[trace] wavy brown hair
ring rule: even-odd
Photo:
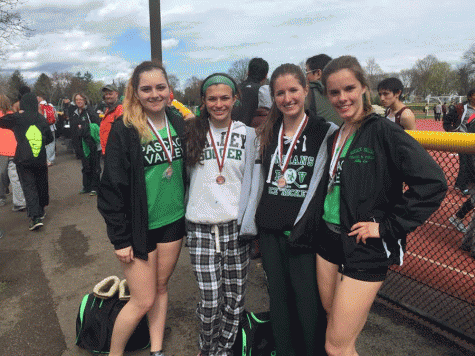
[[[274,128],[275,124],[283,120],[283,114],[277,107],[273,99],[273,103],[269,113],[264,123],[257,129],[258,137],[260,141],[260,154],[263,155],[265,151],[270,144],[274,133]],[[281,76],[287,75],[289,74],[294,76],[302,87],[306,89],[307,85],[305,76],[301,68],[294,64],[287,63],[281,65],[275,69],[271,76],[270,83],[270,87],[271,97],[274,99],[275,92],[275,88],[274,88],[276,80]]]
[[[202,109],[199,117],[196,117],[185,121],[186,159],[186,165],[192,167],[201,162],[201,156],[207,140],[207,135],[209,128],[209,114],[205,105],[205,97],[206,93],[203,92],[203,86],[209,78],[218,75],[226,77],[232,81],[236,90],[236,95],[239,99],[239,91],[235,80],[228,75],[223,73],[214,73],[203,80],[201,84],[200,91],[202,98]]]
[[[373,112],[373,108],[371,104],[370,97],[370,90],[369,83],[366,77],[365,72],[356,58],[352,56],[347,55],[336,58],[330,61],[325,67],[323,71],[321,79],[325,89],[325,94],[327,94],[327,83],[328,77],[332,74],[344,69],[351,71],[355,77],[366,90],[366,92],[363,96],[363,117],[359,120],[360,124],[366,116]]]
[[[138,65],[134,70],[131,77],[128,82],[125,92],[125,95],[123,103],[123,122],[128,127],[134,127],[138,132],[142,143],[146,143],[152,141],[152,135],[147,124],[147,117],[140,103],[136,94],[137,92],[141,73],[148,72],[154,70],[160,70],[165,78],[169,88],[169,83],[167,74],[163,66],[157,62],[145,61]]]
[[[12,107],[10,99],[5,95],[4,94],[0,94],[0,113],[3,115],[7,114],[10,111],[12,111]]]

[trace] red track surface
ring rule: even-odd
[[[439,209],[419,228],[408,236],[407,250],[403,266],[392,268],[396,271],[419,282],[475,305],[475,262],[468,254],[459,249],[463,235],[454,228],[447,219],[454,214],[467,198],[453,187],[459,170],[459,162],[457,154],[435,151],[429,152],[444,170],[449,186],[449,190]],[[421,119],[416,121],[418,130],[443,131],[442,122],[429,119]],[[470,222],[471,212],[464,219],[465,227]]]

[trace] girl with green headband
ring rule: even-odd
[[[240,318],[244,308],[244,300],[249,262],[249,246],[240,244],[238,240],[240,220],[248,203],[256,151],[254,130],[240,122],[232,120],[232,110],[238,98],[237,86],[234,80],[226,74],[217,73],[210,76],[203,81],[201,88],[203,108],[199,117],[187,121],[186,145],[186,164],[189,170],[189,198],[186,210],[187,230],[186,244],[189,248],[191,260],[200,291],[200,300],[197,311],[200,321],[200,333],[199,337],[200,355],[232,355],[232,348],[237,334]]]

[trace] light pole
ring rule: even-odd
[[[157,62],[162,63],[162,57],[161,34],[161,23],[160,4],[160,0],[149,0],[150,31],[151,55],[151,60]]]

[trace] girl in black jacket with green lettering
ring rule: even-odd
[[[317,255],[317,281],[322,302],[327,314],[328,322],[325,347],[328,355],[356,355],[355,342],[365,323],[372,303],[385,278],[389,265],[402,264],[407,234],[423,223],[439,206],[445,195],[447,185],[442,170],[422,147],[399,126],[373,113],[369,99],[369,91],[363,70],[356,59],[350,56],[344,56],[333,60],[325,67],[322,78],[329,100],[343,120],[342,127],[329,139],[327,165],[316,198],[322,200],[316,205],[316,235],[318,240]],[[407,191],[402,189],[404,183],[408,185]]]

